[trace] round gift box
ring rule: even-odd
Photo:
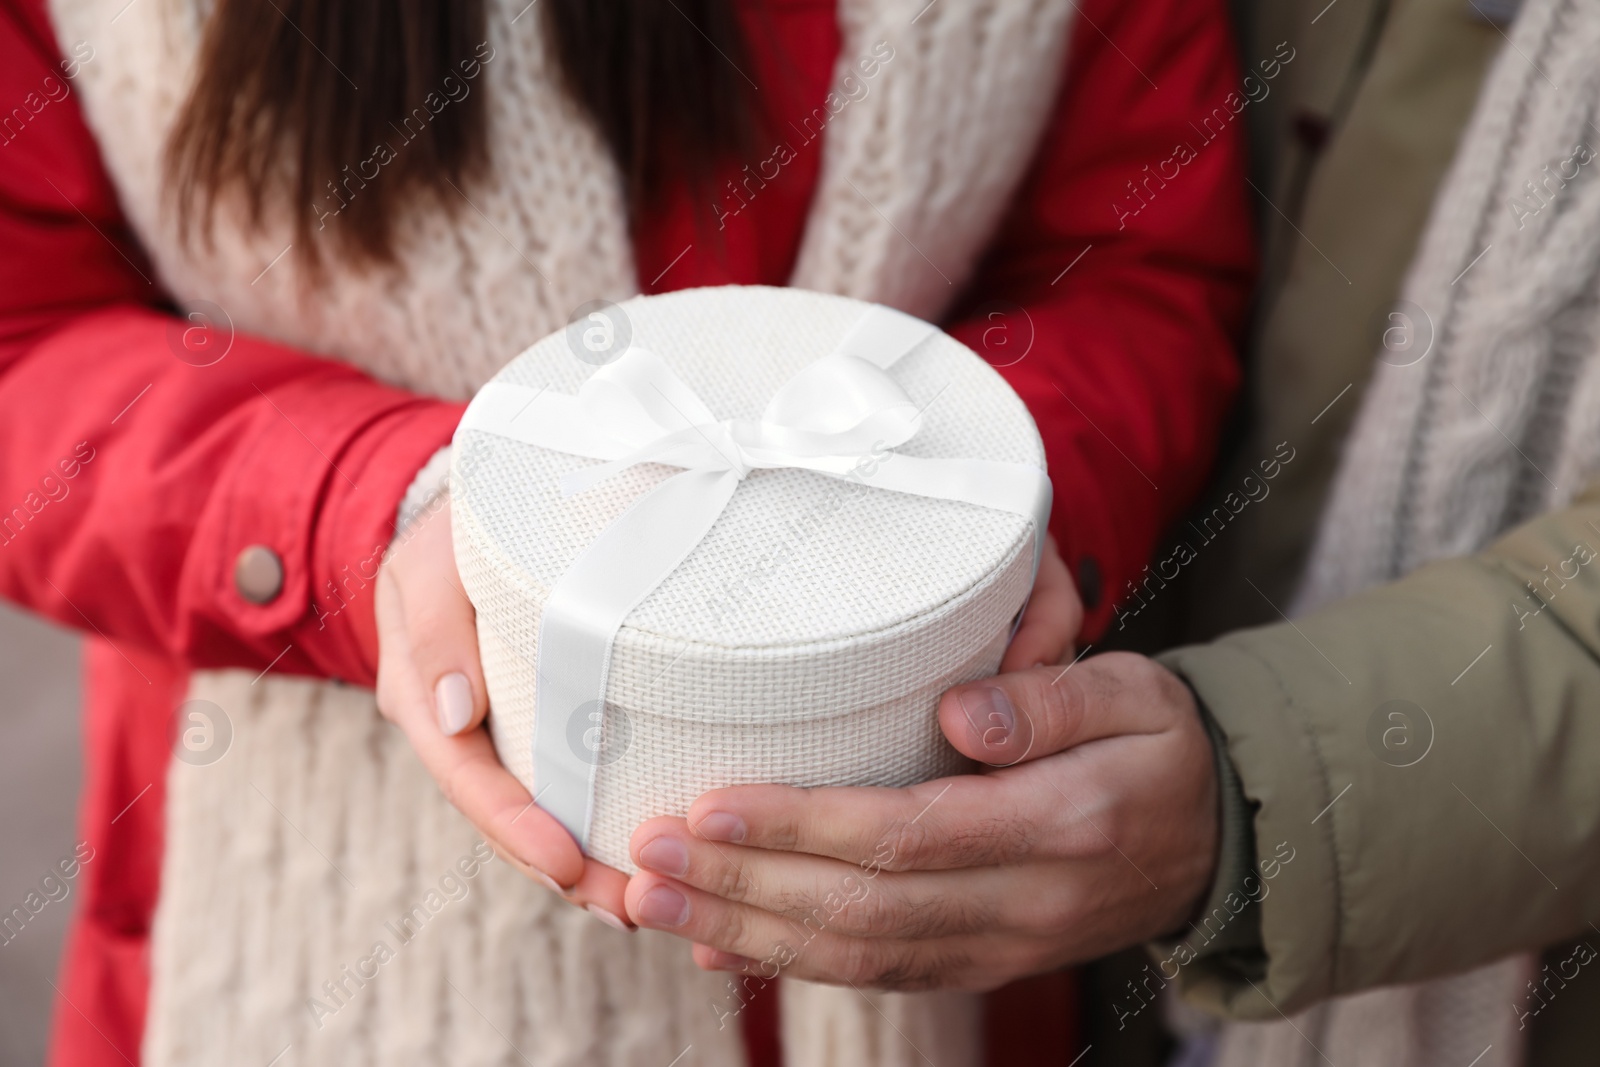
[[[630,614],[613,642],[603,710],[567,724],[566,741],[594,770],[589,855],[622,871],[635,871],[627,845],[636,826],[655,815],[680,814],[707,789],[744,783],[903,786],[961,770],[965,763],[940,733],[935,709],[946,688],[994,673],[1032,581],[1033,535],[1030,521],[1010,512],[896,492],[799,469],[757,469],[746,476],[708,535]],[[561,477],[598,462],[464,427],[456,436],[451,478],[454,542],[460,573],[476,613],[495,746],[504,764],[538,797],[533,751],[541,609],[555,581],[612,520],[677,469],[652,463],[633,467],[585,492],[563,496]],[[832,351],[871,306],[849,298],[791,289],[729,286],[640,297],[601,310],[599,346],[584,322],[546,337],[505,366],[495,380],[573,395],[605,359],[630,341],[664,359],[720,419],[755,419],[789,377]],[[922,412],[922,429],[896,451],[903,455],[1045,465],[1039,435],[1024,405],[997,373],[963,344],[937,331],[887,370]]]

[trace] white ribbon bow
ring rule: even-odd
[[[492,380],[473,399],[457,431],[476,430],[568,454],[607,461],[564,476],[561,489],[568,495],[586,490],[641,462],[684,468],[637,499],[582,551],[557,581],[543,607],[536,667],[537,702],[532,755],[538,801],[586,847],[591,826],[596,768],[595,748],[574,742],[572,730],[596,721],[604,732],[603,709],[612,644],[627,615],[677,568],[713,527],[743,478],[755,469],[798,468],[837,478],[856,477],[874,488],[969,503],[1022,515],[1033,523],[1035,574],[1050,511],[1051,489],[1047,474],[1033,465],[966,459],[927,459],[889,452],[918,433],[923,413],[885,370],[935,332],[936,327],[891,309],[873,306],[832,353],[804,368],[777,391],[759,420],[721,419],[657,356],[636,346],[589,377],[575,397]]]

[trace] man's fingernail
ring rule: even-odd
[[[958,700],[969,722],[985,748],[999,749],[1005,745],[1015,731],[1016,715],[1014,707],[1004,690],[995,686],[977,686],[959,691]]]
[[[708,966],[710,969],[728,971],[742,972],[754,966],[757,962],[751,958],[713,948]]]
[[[435,691],[436,714],[441,731],[447,735],[455,735],[465,729],[471,719],[473,698],[471,683],[465,675],[458,671],[444,675],[438,682]]]
[[[747,829],[743,819],[736,815],[725,812],[712,812],[700,820],[693,828],[698,835],[707,840],[734,843],[741,843],[747,838]]]
[[[625,932],[632,932],[632,928],[620,917],[596,904],[591,903],[585,906],[588,912],[608,925]]]
[[[688,872],[689,858],[685,843],[669,836],[661,836],[653,839],[640,849],[639,856],[640,865],[659,873],[679,878]]]
[[[648,890],[639,901],[638,910],[641,919],[655,926],[674,927],[680,926],[689,919],[690,907],[688,900],[676,890],[664,885],[660,885]]]

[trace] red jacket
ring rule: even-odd
[[[71,59],[55,42],[42,0],[0,0],[0,112],[0,595],[87,634],[86,780],[80,832],[93,854],[80,873],[79,904],[54,1017],[54,1065],[135,1062],[146,1008],[148,927],[156,904],[169,728],[190,668],[229,666],[373,682],[377,652],[369,596],[321,624],[309,601],[343,565],[388,542],[398,499],[421,464],[450,438],[461,407],[381,384],[350,367],[255,336],[235,336],[225,359],[203,368],[181,359],[183,330],[126,220],[66,77]],[[1238,375],[1232,347],[1245,313],[1254,257],[1243,180],[1243,121],[1216,122],[1239,87],[1223,0],[1084,0],[1071,43],[1068,78],[1030,174],[948,329],[998,365],[1038,420],[1057,494],[1052,529],[1086,596],[1089,640],[1108,624],[1114,595],[1140,572],[1160,536],[1202,485]],[[748,209],[728,219],[721,250],[697,239],[687,192],[636,227],[639,282],[648,292],[725,282],[783,284],[793,266],[821,155],[802,152]],[[752,44],[766,100],[780,124],[821,102],[840,43],[831,0],[748,0]],[[284,593],[263,607],[240,598],[232,583],[236,555],[254,543],[270,546],[285,563]],[[1180,142],[1199,149],[1175,176],[1150,177]]]

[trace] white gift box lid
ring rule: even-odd
[[[966,503],[915,496],[794,468],[750,471],[705,539],[629,615],[613,642],[603,718],[569,724],[568,741],[594,768],[590,855],[629,871],[628,840],[636,824],[658,814],[681,814],[705,789],[737,783],[904,785],[957,770],[962,762],[938,732],[938,695],[952,685],[994,672],[1032,579],[1033,530],[1023,516]],[[535,668],[542,603],[575,558],[637,498],[678,471],[655,463],[635,466],[583,493],[562,495],[561,477],[598,462],[465,427],[457,434],[451,481],[455,547],[464,586],[476,609],[496,747],[505,765],[538,796],[532,753],[538,682]],[[791,289],[729,286],[634,298],[541,340],[504,367],[495,380],[569,394],[631,342],[666,361],[719,418],[758,419],[773,394],[797,372],[831,352],[871,306],[849,298]],[[937,331],[887,371],[922,412],[920,431],[895,451],[913,457],[979,459],[1044,467],[1043,447],[1026,407],[995,371],[957,340]]]

